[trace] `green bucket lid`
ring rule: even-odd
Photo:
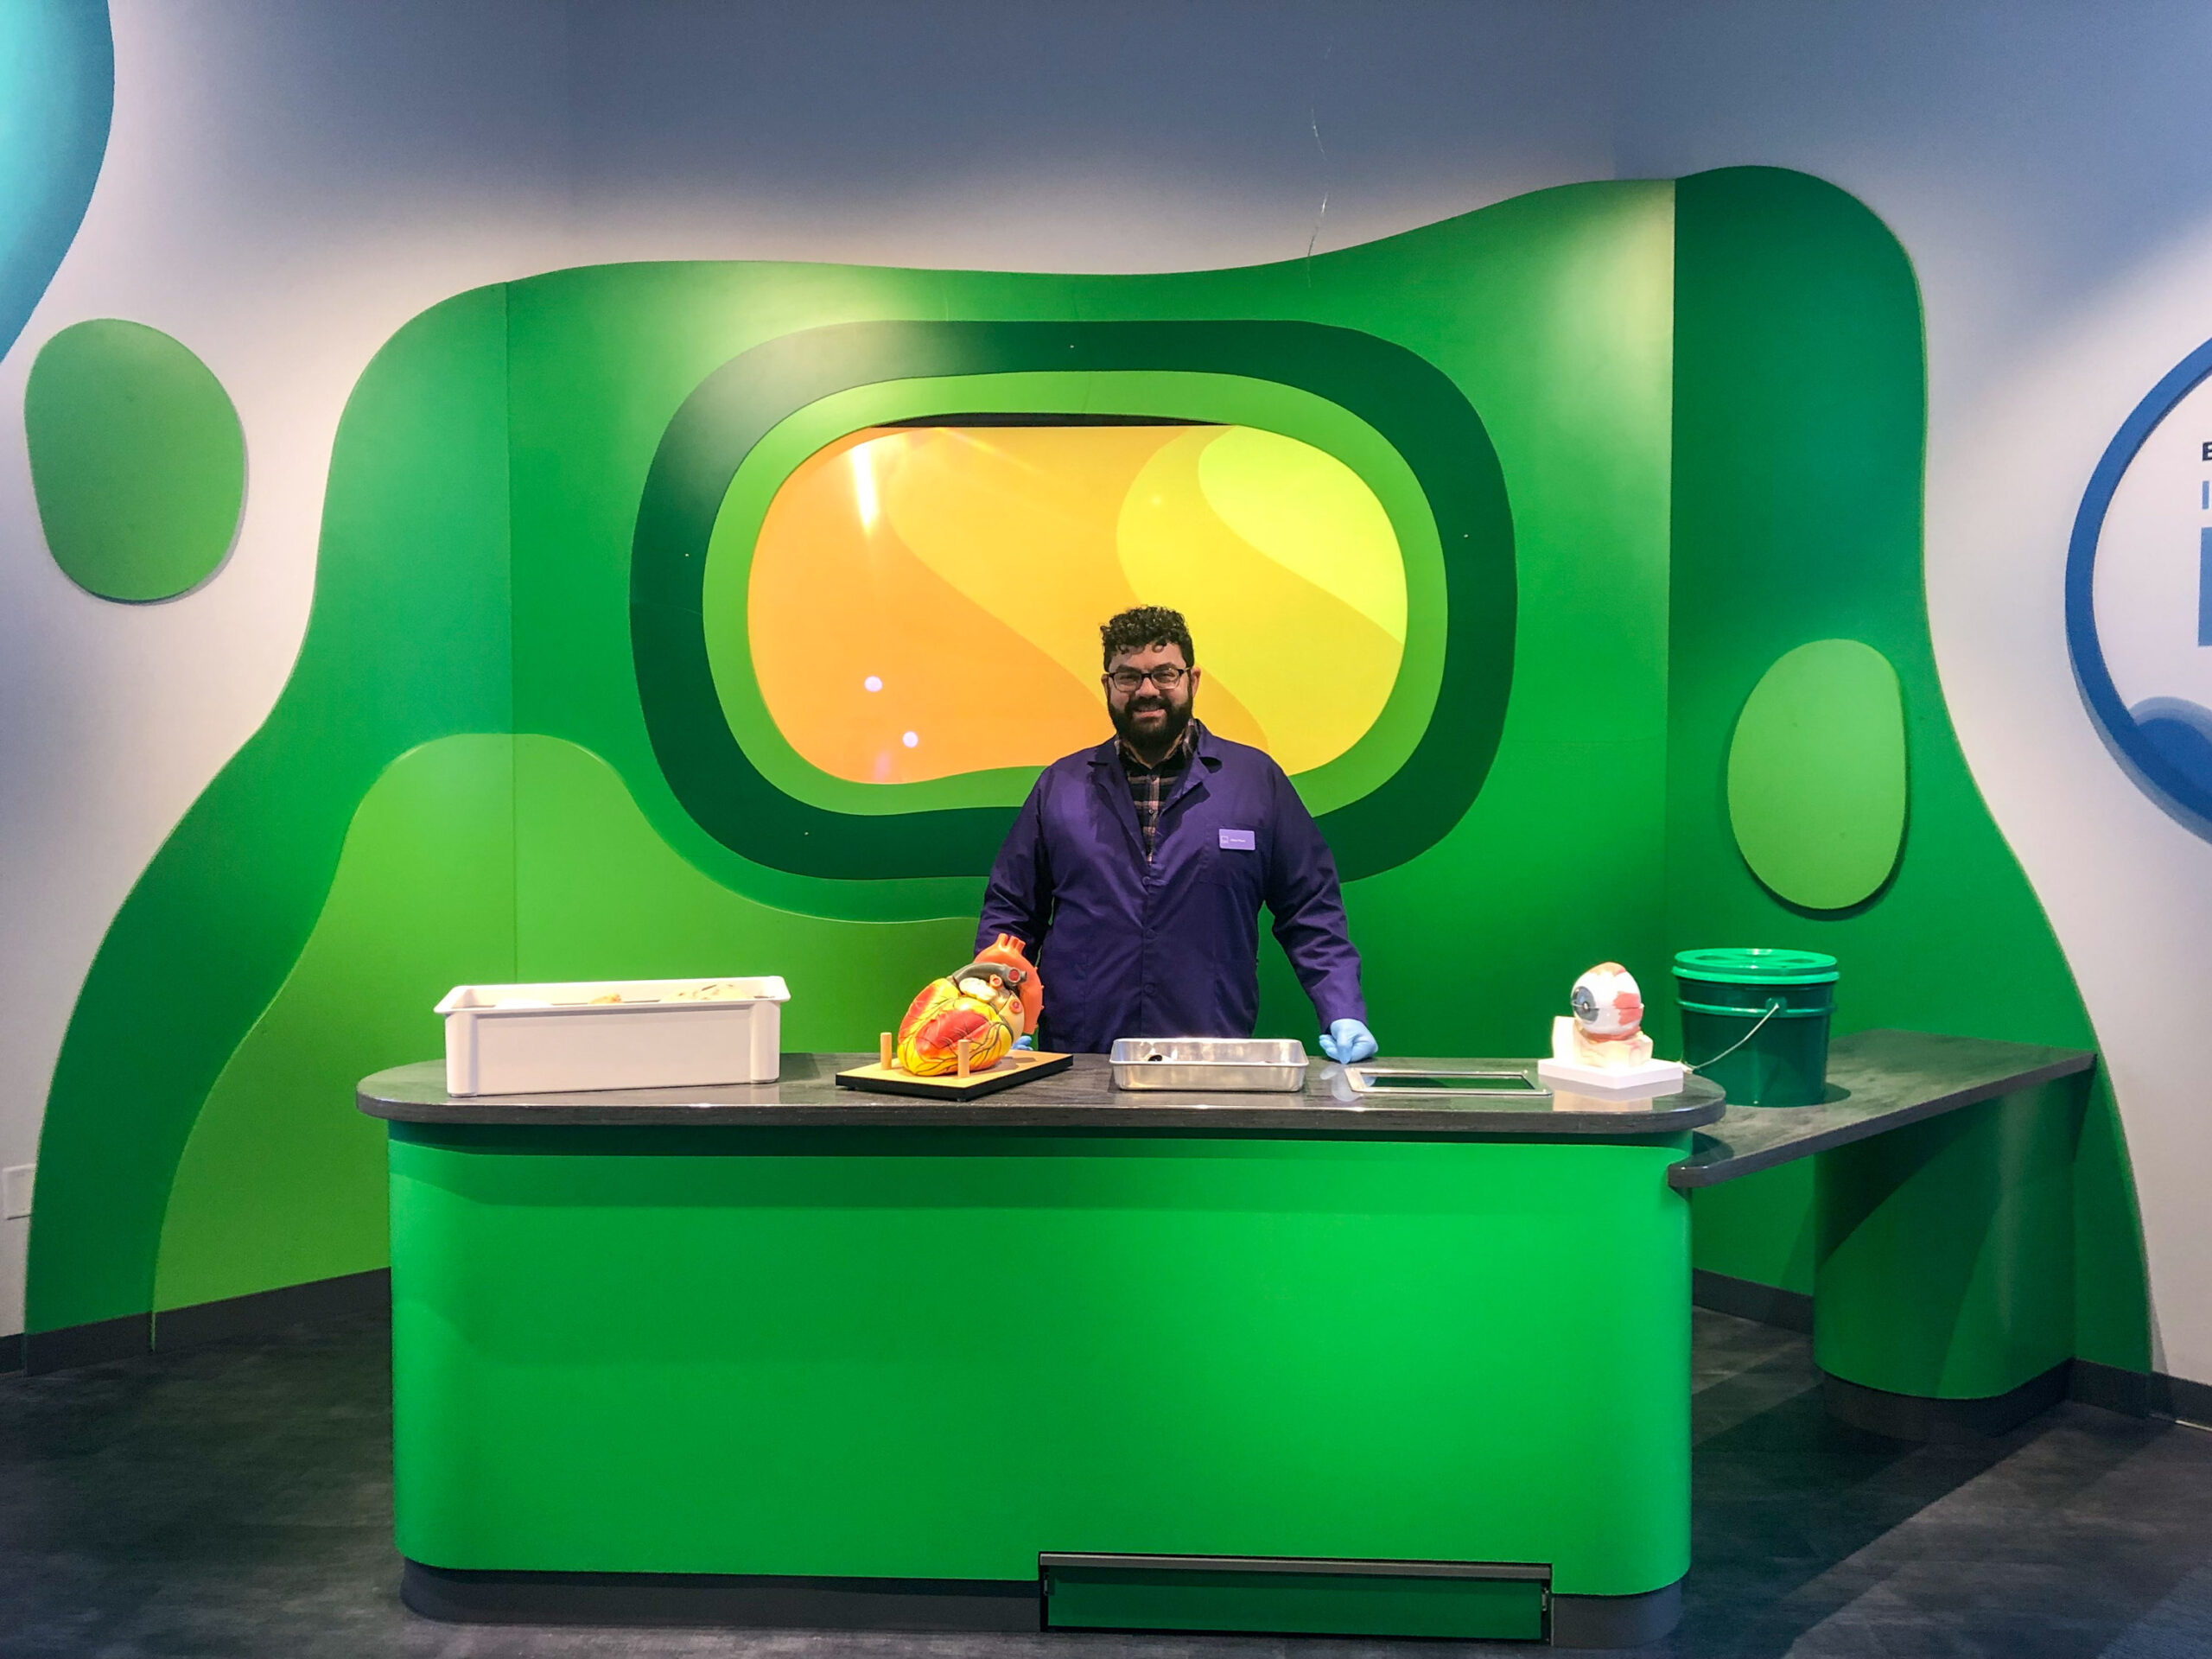
[[[1672,970],[1678,976],[1727,983],[1761,984],[1812,984],[1834,982],[1840,978],[1836,958],[1827,954],[1792,950],[1760,948],[1711,948],[1678,951]]]

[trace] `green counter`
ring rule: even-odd
[[[2076,1073],[1823,1154],[1817,1171],[1815,1356],[1836,1414],[1877,1431],[1920,1439],[1962,1439],[2003,1433],[2065,1396],[2074,1342],[2074,1162],[2087,1079]],[[1910,1277],[1916,1292],[1902,1299],[1891,1288]]]
[[[756,1122],[727,1099],[688,1121],[466,1122],[488,1103],[448,1102],[448,1121],[391,1124],[397,1534],[418,1606],[477,1617],[529,1617],[582,1575],[690,1575],[702,1592],[797,1607],[881,1605],[904,1626],[1089,1624],[1446,1635],[1644,1639],[1669,1624],[1689,1554],[1688,1205],[1667,1179],[1689,1139],[1655,1113],[1559,1132],[1524,1110],[1507,1132],[1379,1129],[1365,1108],[1317,1100],[1306,1129],[1044,1128],[972,1105],[963,1122]],[[818,1083],[824,1062],[789,1056],[782,1106]]]
[[[1817,1243],[1811,1325],[1829,1411],[1856,1427],[1906,1440],[1959,1440],[2005,1433],[2067,1395],[2074,1345],[2074,1163],[2094,1055],[2087,1051],[1878,1029],[1839,1039],[1827,1065],[1828,1100],[1808,1108],[1729,1108],[1669,1179],[1686,1192],[1813,1156]]]
[[[362,1109],[390,1120],[397,1529],[411,1606],[468,1619],[968,1629],[1114,1628],[1544,1638],[1562,1645],[1634,1645],[1672,1628],[1689,1558],[1689,1192],[1802,1157],[1820,1159],[1821,1254],[1812,1324],[1832,1408],[1862,1427],[1920,1439],[2001,1432],[2063,1391],[2070,1338],[2068,1166],[2090,1053],[1921,1033],[1868,1031],[1838,1040],[1824,1103],[1796,1109],[1726,1107],[1709,1084],[1651,1103],[1360,1097],[1318,1063],[1301,1096],[1117,1095],[1101,1058],[965,1105],[852,1094],[833,1085],[838,1057],[785,1055],[783,1081],[762,1087],[454,1100],[436,1065],[396,1069],[362,1084]]]

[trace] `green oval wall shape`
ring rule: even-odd
[[[156,328],[105,318],[72,325],[48,340],[33,364],[25,394],[25,430],[35,497],[48,545],[58,565],[79,586],[110,600],[142,602],[175,597],[202,582],[224,561],[238,522],[245,475],[242,433],[232,400],[213,372],[183,344]]]
[[[1881,888],[1897,861],[1906,825],[1908,781],[1903,704],[1897,673],[1883,654],[1859,641],[1831,639],[1802,645],[1777,658],[1754,687],[1738,719],[1728,756],[1727,790],[1730,819],[1738,849],[1756,876],[1780,898],[1810,910],[1839,910],[1858,904]]]

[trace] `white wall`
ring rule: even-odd
[[[2212,1381],[2211,1111],[2164,1038],[2176,1010],[2212,1006],[2212,849],[2159,815],[2107,758],[2075,696],[2060,628],[2059,569],[2081,485],[2116,424],[2154,378],[2212,332],[2212,14],[2194,4],[1675,3],[1137,3],[1085,8],[962,0],[706,6],[679,0],[118,0],[117,130],[83,234],[0,376],[0,1165],[27,1160],[68,1006],[107,919],[163,834],[270,704],[296,652],[309,594],[323,469],[340,403],[377,344],[410,314],[462,287],[572,263],[645,257],[779,257],[1017,269],[1165,270],[1256,262],[1366,240],[1550,184],[1754,162],[1794,166],[1850,188],[1889,220],[1923,281],[1932,364],[1929,584],[1939,658],[1970,760],[2060,930],[2113,1066],[2144,1202],[2164,1369]],[[42,555],[22,455],[20,385],[36,345],[67,322],[107,314],[155,323],[203,354],[240,403],[251,477],[239,550],[202,591],[158,607],[107,606],[73,589]],[[0,1330],[19,1328],[23,1226],[0,1222]]]

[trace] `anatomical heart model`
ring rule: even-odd
[[[968,1042],[969,1071],[987,1070],[1006,1057],[1020,1036],[1034,1031],[1042,1005],[1042,985],[1020,941],[1002,933],[970,963],[925,986],[910,1006],[897,1030],[896,1058],[899,1067],[918,1076],[938,1076],[957,1070],[959,1043]]]

